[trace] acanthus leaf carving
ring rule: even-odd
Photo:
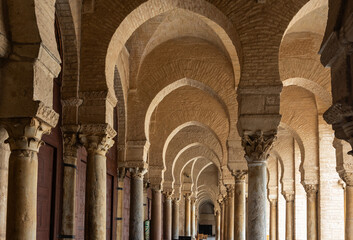
[[[265,135],[262,131],[257,131],[256,133],[251,135],[249,134],[244,134],[244,135],[242,139],[242,145],[245,151],[245,157],[248,163],[267,161],[265,160],[267,159],[273,143],[277,135],[273,132],[270,133]]]

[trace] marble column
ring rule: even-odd
[[[346,214],[345,233],[345,239],[348,240],[353,240],[353,181],[347,181],[346,190]]]
[[[246,238],[246,208],[245,187],[245,177],[247,173],[247,171],[240,171],[240,170],[234,172],[235,182],[234,203],[234,239],[237,240],[245,240]]]
[[[38,154],[40,146],[44,143],[41,140],[43,134],[48,134],[51,128],[56,124],[57,120],[52,124],[47,124],[36,118],[25,118],[21,119],[11,119],[7,121],[5,127],[8,133],[9,137],[7,141],[9,144],[11,152],[9,157],[8,180],[7,222],[6,225],[6,240],[31,240],[36,239],[37,207]]]
[[[78,138],[77,139],[79,126],[62,126],[63,138],[63,167],[64,165],[63,174],[62,199],[62,213],[61,220],[60,239],[71,239],[75,237],[76,227],[76,198],[77,162]]]
[[[220,210],[221,208],[220,213],[221,217],[220,232],[220,239],[223,240],[224,238],[224,218],[225,212],[224,205],[224,201],[222,198],[220,201],[219,199],[220,206]]]
[[[5,240],[6,238],[6,221],[7,201],[7,197],[8,191],[7,193],[8,185],[8,169],[9,161],[10,149],[9,144],[3,142],[8,138],[7,132],[4,129],[0,127],[0,240]]]
[[[234,240],[234,225],[235,227],[234,220],[234,199],[234,185],[228,185],[228,189],[227,187],[228,193],[228,222],[227,220],[228,226],[228,230],[227,239],[230,240]]]
[[[152,189],[152,204],[151,223],[151,239],[161,240],[162,236],[162,197],[161,190],[159,186],[153,186]]]
[[[172,215],[172,234],[173,240],[178,240],[179,238],[179,199],[175,198],[172,203],[173,204]]]
[[[293,193],[285,193],[287,192],[283,193],[283,194],[286,201],[286,240],[294,240],[294,204],[295,194]]]
[[[122,240],[123,238],[123,216],[124,206],[123,202],[124,196],[124,186],[125,172],[125,168],[119,168],[118,173],[118,181],[117,192],[118,190],[117,197],[116,217],[116,240]]]
[[[85,240],[106,240],[106,175],[107,177],[106,168],[106,153],[114,143],[113,138],[117,133],[108,125],[93,124],[91,125],[83,125],[81,128],[82,134],[80,134],[80,138],[87,151],[86,187],[85,204]]]
[[[185,236],[191,236],[191,198],[190,193],[187,193],[183,196],[185,196]]]
[[[191,201],[191,233],[192,239],[195,239],[196,235],[196,211],[195,213],[196,207],[195,202],[195,198],[192,198]]]
[[[229,218],[228,219],[229,211],[229,200],[228,196],[229,195],[225,196],[224,201],[224,205],[225,203],[224,207],[225,211],[224,218],[224,240],[228,240],[228,224],[229,226],[228,222]]]
[[[166,240],[171,240],[172,238],[172,202],[171,193],[166,193],[165,196],[164,208],[163,227],[163,239]]]
[[[215,215],[216,219],[216,240],[220,240],[221,238],[221,215],[219,210],[217,210]]]
[[[269,151],[275,137],[274,133],[265,136],[262,132],[257,132],[252,135],[245,134],[242,139],[242,144],[245,151],[245,155],[248,165],[248,239],[253,240],[266,240],[266,215],[267,193],[267,169],[266,164]]]
[[[304,187],[307,194],[307,240],[318,240],[318,216],[317,201],[318,185],[316,184],[305,184]]]
[[[143,177],[145,173],[145,169],[135,168],[130,168],[131,175],[131,179],[130,202],[130,206],[129,239],[132,240],[139,240],[144,239],[144,217],[143,194]]]
[[[277,240],[278,236],[277,225],[278,227],[278,201],[276,197],[275,199],[271,199],[269,200],[270,202],[270,240]]]

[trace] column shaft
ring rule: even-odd
[[[235,182],[234,207],[234,239],[237,240],[245,240],[246,236],[246,227],[245,229],[246,223],[245,225],[246,218],[245,220],[246,214],[246,209],[245,188],[245,180],[240,180],[240,179]]]
[[[318,238],[318,233],[317,212],[318,214],[317,207],[317,196],[318,186],[309,184],[304,186],[307,193],[307,240],[317,240]]]
[[[248,229],[249,239],[254,240],[266,240],[266,198],[267,194],[266,183],[267,183],[266,176],[266,161],[258,161],[256,162],[248,162],[249,179],[248,182]]]
[[[191,236],[191,210],[190,195],[188,194],[186,194],[185,199],[185,236]]]
[[[86,177],[86,187],[85,210],[85,239],[90,240],[106,240],[106,156],[99,154],[97,154],[94,149],[88,149]]]
[[[123,208],[124,188],[124,176],[120,176],[120,172],[119,174],[118,179],[118,189],[117,187],[118,192],[117,196],[116,221],[116,240],[122,240],[123,238],[123,234],[122,236],[123,230]]]
[[[228,196],[226,196],[224,201],[225,203],[225,208],[224,223],[224,240],[228,240],[228,226],[229,224],[228,225],[229,216],[228,218],[229,212],[229,203]]]
[[[64,130],[63,135],[64,140],[63,157],[64,166],[63,173],[63,183],[62,206],[62,210],[61,227],[60,231],[61,239],[71,239],[75,237],[76,227],[75,219],[76,217],[76,195],[77,161],[77,149],[78,151],[77,142],[77,132],[65,132]]]
[[[5,240],[6,238],[6,215],[7,209],[8,179],[8,170],[9,160],[10,150],[8,144],[3,143],[2,139],[3,135],[1,133],[1,127],[0,129],[0,224],[0,240]]]
[[[278,203],[277,199],[271,199],[270,202],[270,240],[277,240],[277,229],[278,223],[277,212]]]
[[[225,207],[224,207],[225,205],[223,200],[220,204],[221,208],[221,214],[220,212],[221,218],[220,233],[220,239],[223,240],[224,240],[224,225],[225,223],[224,221],[225,217],[224,219],[225,213]]]
[[[144,220],[143,193],[143,175],[136,172],[132,172],[131,184],[130,199],[130,214],[129,235],[129,239],[132,240],[139,240],[144,239],[144,228],[143,224]]]
[[[353,240],[353,186],[349,185],[347,185],[346,188],[346,222],[345,227],[346,225],[345,234],[345,239],[348,240]]]
[[[192,239],[194,239],[196,234],[196,228],[195,230],[196,224],[196,220],[195,209],[196,211],[195,206],[195,202],[194,198],[191,202],[191,233]]]
[[[234,186],[231,186],[229,189],[228,194],[229,198],[228,207],[228,240],[234,240],[234,211],[235,213],[234,208]]]
[[[220,240],[221,238],[221,215],[219,211],[217,211],[216,214],[216,240]]]
[[[157,189],[153,189],[152,192],[152,205],[151,224],[151,239],[161,240],[162,236],[162,205],[161,190]]]
[[[163,229],[163,239],[166,240],[171,240],[172,238],[172,200],[170,196],[171,195],[167,195],[164,204],[164,208]]]
[[[293,195],[289,197],[286,197],[286,240],[294,240],[294,195]]]
[[[172,223],[172,234],[173,240],[178,240],[179,238],[179,201],[176,199],[173,200],[173,204]]]

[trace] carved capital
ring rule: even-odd
[[[319,189],[319,185],[317,184],[307,184],[303,186],[305,187],[304,188],[309,198],[310,197],[316,195]]]
[[[248,163],[248,164],[266,161],[267,159],[273,143],[277,135],[273,132],[265,135],[262,131],[257,131],[256,133],[251,135],[244,133],[244,135],[242,139],[242,145],[245,151],[245,157]]]
[[[339,174],[340,178],[348,185],[346,186],[353,186],[353,172],[344,171],[340,171]]]
[[[135,178],[142,179],[143,179],[144,175],[146,174],[147,170],[146,168],[141,168],[135,167],[137,168],[129,168],[128,170],[130,173],[132,178],[137,179]]]
[[[17,151],[15,150],[25,151],[24,154],[30,154],[30,152],[38,152],[40,147],[45,143],[41,139],[44,134],[50,134],[51,126],[37,118],[16,118],[12,119],[5,119],[0,121],[4,126],[8,133],[9,137],[5,142],[9,144],[11,151]]]
[[[108,124],[85,124],[87,125],[82,125],[81,130],[80,139],[86,148],[88,152],[96,152],[94,153],[106,156],[105,155],[109,149],[113,146],[114,142],[113,138],[115,137],[116,133],[114,129]]]
[[[52,128],[54,128],[58,122],[59,118],[59,114],[54,111],[51,107],[45,106],[45,104],[41,102],[39,102],[39,103],[36,115],[35,117],[40,121],[48,125]]]
[[[282,194],[287,202],[293,202],[295,198],[295,196],[294,192],[282,192]]]
[[[82,144],[80,144],[78,135],[79,127],[78,125],[66,125],[61,127],[62,131],[63,141],[63,152],[64,156],[72,157],[77,158],[77,151],[79,147]]]
[[[173,194],[173,190],[171,189],[164,189],[163,192],[167,200],[172,200]]]
[[[233,175],[235,179],[235,183],[240,183],[245,181],[246,176],[248,172],[247,170],[236,170],[232,172]]]
[[[185,200],[191,200],[191,192],[186,192],[182,195],[185,197]]]
[[[118,168],[117,169],[117,176],[119,181],[121,181],[125,178],[126,174],[126,169],[124,167],[120,167]]]

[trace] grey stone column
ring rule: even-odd
[[[119,168],[118,173],[118,185],[117,189],[118,191],[117,198],[116,217],[116,240],[122,240],[123,238],[123,212],[124,206],[123,202],[124,196],[124,186],[125,172],[125,168]]]
[[[216,219],[216,240],[220,240],[221,238],[221,215],[219,210],[217,210],[215,215]]]
[[[139,240],[144,239],[144,217],[143,194],[143,178],[145,171],[145,169],[134,168],[130,168],[131,175],[131,179],[130,202],[130,212],[129,235],[129,240]]]
[[[184,195],[185,199],[185,236],[191,236],[191,198],[190,193],[187,193]]]
[[[278,232],[277,228],[278,224],[278,213],[277,215],[278,209],[278,202],[277,197],[276,199],[272,199],[268,200],[270,201],[270,240],[277,240],[278,236]]]
[[[109,125],[103,124],[93,124],[91,125],[83,125],[81,128],[82,134],[80,134],[80,138],[87,151],[86,187],[85,204],[85,240],[106,240],[106,161],[106,153],[114,144],[113,138],[117,133]]]
[[[234,220],[234,199],[234,185],[228,185],[227,189],[228,193],[228,222],[227,220],[228,225],[227,229],[228,229],[227,239],[230,240],[234,240],[234,225],[235,227]]]
[[[166,193],[165,196],[164,208],[163,227],[163,239],[166,240],[171,240],[172,238],[172,202],[171,193]]]
[[[162,197],[161,190],[159,186],[153,186],[152,189],[152,205],[151,224],[151,239],[161,240],[162,236]]]
[[[286,240],[294,240],[294,204],[295,194],[293,193],[284,192],[283,194],[286,201]]]
[[[246,208],[245,187],[245,177],[247,173],[247,171],[235,171],[233,175],[234,175],[235,179],[234,205],[234,239],[237,240],[245,240],[246,238]]]
[[[305,184],[304,187],[306,191],[307,195],[307,240],[318,240],[318,216],[317,201],[318,185],[316,184]]]
[[[9,144],[4,143],[4,142],[8,137],[7,133],[4,129],[0,127],[0,240],[6,240],[6,223],[7,201],[7,197],[8,191],[7,193],[8,185],[8,169],[9,161],[10,149]]]
[[[267,173],[266,164],[269,151],[275,137],[274,133],[270,133],[269,135],[265,135],[261,132],[257,132],[252,135],[244,135],[242,141],[245,152],[245,157],[248,164],[248,239],[253,240],[266,240],[266,214],[267,192]]]
[[[51,128],[56,124],[57,120],[52,124],[47,124],[36,118],[25,118],[21,119],[11,119],[5,123],[5,127],[8,133],[9,137],[7,141],[9,144],[11,152],[9,159],[8,178],[8,191],[7,212],[6,235],[6,240],[31,240],[36,239],[37,207],[38,153],[40,147],[43,143],[41,140],[43,134],[48,134]]]
[[[64,167],[63,172],[63,178],[62,211],[61,221],[60,238],[63,239],[71,239],[75,237],[76,227],[76,221],[75,223],[76,215],[76,190],[77,168],[77,160],[78,140],[77,136],[79,127],[77,126],[62,126],[63,136],[63,163]]]
[[[172,204],[173,202],[173,207],[172,212],[173,210],[172,217],[172,234],[173,240],[178,240],[179,238],[179,199],[174,198]]]

